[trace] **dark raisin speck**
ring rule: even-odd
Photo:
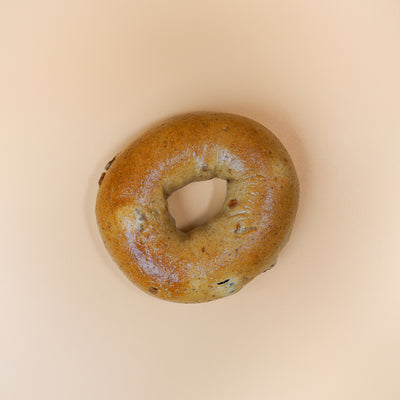
[[[153,294],[157,294],[158,290],[158,288],[154,287],[150,287],[149,290],[149,292]]]
[[[116,157],[115,155],[112,159],[112,160],[109,161],[105,167],[106,172],[107,171],[115,160],[116,158]]]
[[[227,279],[223,281],[217,283],[217,285],[221,285],[228,282],[230,279]]]
[[[228,206],[231,208],[235,207],[237,204],[238,203],[236,199],[232,199],[229,203]]]
[[[100,177],[100,179],[99,179],[98,183],[100,186],[106,174],[104,171]]]

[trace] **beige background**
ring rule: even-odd
[[[399,400],[400,330],[399,182],[400,4],[397,0],[283,1],[187,1],[112,0],[36,1],[0,0],[0,105],[1,164],[0,229],[1,262],[0,399],[161,399]],[[229,111],[254,118],[274,131],[291,153],[301,182],[301,201],[293,235],[275,267],[232,297],[206,304],[184,305],[160,301],[136,289],[119,271],[107,255],[98,235],[93,212],[98,178],[107,160],[149,126],[175,114],[195,110]],[[205,190],[203,201],[214,197],[210,185]],[[185,218],[198,218],[189,206]]]

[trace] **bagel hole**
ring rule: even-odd
[[[183,232],[187,232],[197,227],[206,223],[220,212],[225,201],[227,189],[227,181],[223,179],[216,178],[209,180],[189,183],[171,194],[167,200],[169,213],[175,221],[176,227]]]

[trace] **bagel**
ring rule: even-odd
[[[214,300],[236,293],[246,284],[259,274],[271,268],[276,262],[278,254],[289,238],[298,206],[299,184],[294,166],[286,150],[277,138],[267,129],[253,120],[233,114],[200,112],[175,117],[152,129],[136,140],[109,162],[100,180],[96,204],[96,218],[103,241],[113,259],[132,282],[148,293],[165,300],[187,303],[196,303]],[[223,207],[217,215],[206,223],[187,232],[178,230],[168,210],[167,199],[173,192],[191,182],[208,180],[216,177],[227,181],[227,192]]]

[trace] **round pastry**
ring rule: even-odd
[[[130,280],[146,292],[165,300],[187,303],[211,301],[237,292],[257,275],[271,268],[276,262],[278,254],[288,240],[298,206],[299,184],[293,164],[285,148],[271,132],[257,122],[238,115],[202,112],[188,114],[171,119],[151,130],[135,141],[108,163],[100,180],[96,206],[97,222],[105,245],[112,257]],[[168,210],[167,199],[173,192],[193,181],[209,180],[216,177],[227,180],[227,192],[224,204],[219,214],[206,223],[187,232],[178,230]]]

